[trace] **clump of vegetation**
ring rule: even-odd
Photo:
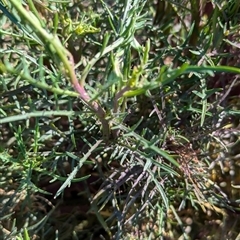
[[[148,1],[144,0],[88,1],[45,1],[29,0],[25,1],[9,0],[0,3],[1,14],[0,85],[0,174],[1,178],[0,193],[1,201],[0,212],[1,239],[236,239],[239,234],[239,173],[240,169],[239,144],[239,91],[239,17],[240,11],[238,1],[184,1]]]

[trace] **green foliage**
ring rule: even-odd
[[[226,1],[207,2],[203,1],[156,1],[137,0],[125,1],[35,1],[8,0],[0,4],[1,14],[0,21],[3,27],[0,31],[0,40],[3,44],[0,50],[0,173],[1,178],[0,195],[2,202],[0,206],[0,221],[3,239],[100,239],[197,239],[201,233],[206,238],[212,237],[212,231],[200,233],[194,223],[188,224],[183,215],[184,211],[197,212],[189,217],[200,224],[206,221],[204,214],[208,211],[221,213],[224,228],[226,213],[218,206],[233,210],[237,209],[237,195],[235,187],[229,195],[223,191],[214,171],[224,172],[222,164],[218,170],[217,166],[219,156],[214,143],[219,142],[224,148],[219,152],[235,153],[238,145],[239,104],[234,101],[238,98],[230,91],[238,88],[237,81],[240,70],[236,60],[237,37],[239,8],[236,0],[229,5]],[[227,125],[237,137],[233,145],[225,143],[219,134]],[[231,183],[226,179],[227,186],[239,186],[238,182],[232,177]],[[229,80],[222,85],[215,79],[224,77]],[[193,230],[187,231],[190,224]]]

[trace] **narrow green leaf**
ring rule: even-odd
[[[24,228],[24,233],[23,237],[24,235],[23,239],[26,240],[30,240],[30,238],[28,232],[26,228]]]
[[[19,22],[16,17],[9,12],[6,8],[6,7],[1,4],[3,3],[0,3],[0,9],[3,13],[3,14],[7,15],[5,16],[7,17],[15,24],[21,29],[22,28]]]
[[[44,117],[61,116],[71,116],[75,114],[73,111],[63,111],[59,110],[61,111],[39,111],[27,113],[19,115],[17,115],[6,117],[2,119],[0,119],[0,124],[7,123],[24,120],[27,120],[33,117]]]

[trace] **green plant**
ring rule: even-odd
[[[10,28],[4,27],[0,32],[5,45],[0,52],[1,139],[0,159],[2,163],[2,197],[8,204],[0,207],[6,216],[0,220],[3,229],[7,229],[10,235],[25,239],[38,236],[44,239],[90,239],[100,236],[104,239],[153,239],[168,238],[175,239],[181,236],[185,239],[197,238],[194,231],[187,231],[185,219],[179,215],[187,209],[205,212],[212,207],[217,211],[216,205],[222,204],[226,208],[233,209],[224,193],[212,180],[208,168],[213,163],[206,152],[210,151],[208,144],[212,139],[217,139],[214,134],[232,116],[239,117],[239,109],[226,107],[221,104],[227,97],[227,92],[219,97],[223,87],[210,85],[215,77],[223,73],[236,76],[240,73],[239,67],[220,62],[226,57],[223,42],[234,46],[234,40],[224,37],[230,22],[220,14],[219,9],[227,9],[227,1],[219,1],[207,16],[208,24],[202,25],[204,11],[198,15],[198,1],[185,2],[158,1],[157,13],[151,2],[142,0],[118,1],[114,4],[107,1],[92,1],[93,5],[69,1],[51,1],[40,4],[33,0],[23,1],[11,0],[0,5],[4,15],[0,20],[4,24],[10,24]],[[233,17],[239,13],[236,3],[229,13]],[[168,14],[155,17],[155,26],[151,21],[153,14],[161,14],[164,9]],[[236,80],[226,84],[230,89],[235,87]],[[225,225],[226,215],[219,210]],[[18,204],[13,196],[21,196]],[[181,28],[174,27],[173,22],[177,22]],[[222,38],[218,41],[215,36],[219,33]],[[213,50],[218,47],[219,55]],[[191,219],[198,219],[193,213]],[[8,174],[3,173],[8,167]],[[30,209],[26,210],[27,201]],[[11,215],[16,210],[16,217]],[[14,183],[12,188],[8,182]]]

